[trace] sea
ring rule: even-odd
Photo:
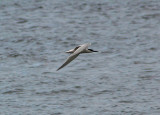
[[[160,115],[160,0],[0,0],[0,115]],[[93,44],[89,48],[100,51],[95,53],[81,54],[67,66],[58,71],[56,71],[64,62],[70,54],[64,52],[85,43],[89,43]]]

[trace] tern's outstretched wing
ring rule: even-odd
[[[79,49],[81,47],[82,47],[81,50],[78,51],[80,52],[85,49],[88,48],[89,45],[90,47],[91,43],[85,43],[87,44],[83,44],[76,47],[75,48],[65,52],[68,53],[73,53]]]
[[[78,56],[80,54],[74,54],[74,53],[70,55],[63,65],[58,68],[57,71],[62,68],[68,64]]]
[[[75,47],[75,48],[65,52],[68,53],[73,53],[81,46],[79,46]]]

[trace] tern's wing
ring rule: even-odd
[[[78,56],[80,54],[71,54],[68,58],[63,65],[58,68],[57,71],[62,68],[68,64]]]
[[[87,48],[88,50],[88,46],[92,45],[89,43],[86,44],[80,45],[80,47],[73,53],[76,54],[85,53],[86,51]]]
[[[82,44],[82,45],[80,45],[74,48],[74,49],[71,49],[72,50],[66,51],[66,53],[75,53],[76,52],[76,53],[79,52],[79,53],[82,52],[85,49],[88,48],[88,46],[90,46],[91,45],[91,43]],[[81,48],[80,48],[81,47]],[[80,49],[79,48],[80,48]],[[79,49],[79,50],[78,49]],[[78,51],[77,51],[78,50]]]
[[[81,46],[79,46],[75,47],[75,48],[65,52],[68,53],[73,53]]]

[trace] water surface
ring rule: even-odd
[[[159,115],[160,111],[160,89],[160,41],[160,0],[147,0],[143,1],[137,0],[91,0],[18,0],[1,0],[0,3],[0,86],[0,114],[5,115],[19,115],[23,114],[30,115],[34,115],[38,114],[43,115],[49,114],[50,115],[152,115]],[[69,55],[63,52],[75,47],[80,44],[92,42],[91,48],[101,51],[97,53],[79,55],[77,59],[58,72],[56,70]]]

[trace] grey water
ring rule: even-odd
[[[0,115],[159,115],[160,113],[160,0],[0,0]],[[65,51],[84,43],[93,43],[90,47],[100,52],[81,55],[68,65],[57,72],[56,69],[61,66],[68,56]]]

